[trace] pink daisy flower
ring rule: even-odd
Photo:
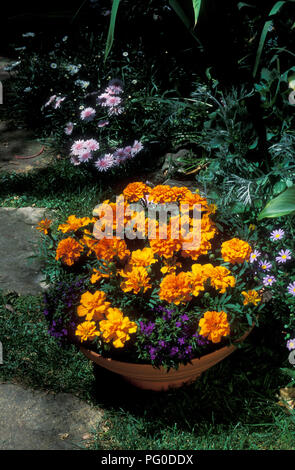
[[[114,158],[112,154],[105,154],[103,158],[98,159],[95,163],[96,168],[100,171],[102,172],[104,171],[108,171],[114,164],[115,163]]]
[[[89,151],[88,151],[81,153],[78,157],[78,158],[81,163],[88,162],[92,157],[93,156],[91,152]]]
[[[118,85],[111,85],[106,88],[105,92],[111,95],[118,95],[122,93],[123,91],[122,87]]]
[[[109,116],[118,115],[122,114],[124,112],[124,108],[120,107],[110,107],[108,111]]]
[[[90,139],[85,141],[85,147],[90,151],[97,151],[99,148],[99,143],[94,139]]]
[[[72,134],[73,128],[74,126],[72,122],[68,122],[66,125],[66,127],[64,129],[65,134],[70,135]]]
[[[134,155],[135,155],[143,149],[143,144],[139,141],[135,140],[131,150],[131,154]]]
[[[283,238],[285,233],[282,229],[277,229],[279,230],[275,230],[271,232],[271,234],[270,238],[272,241],[279,240]]]
[[[103,127],[107,126],[109,123],[110,122],[106,120],[102,120],[98,122],[98,127],[102,128]]]
[[[70,160],[73,165],[76,166],[80,165],[81,163],[79,160],[77,156],[72,156]]]
[[[87,121],[91,121],[94,117],[96,113],[96,112],[93,108],[89,107],[85,109],[81,112],[81,119]]]
[[[85,141],[83,140],[78,140],[76,141],[75,141],[71,148],[71,153],[76,156],[79,156],[85,149]]]
[[[61,104],[65,99],[65,97],[61,97],[63,98],[57,98],[55,103],[54,106],[55,109],[59,108]]]
[[[122,101],[120,97],[113,95],[108,95],[108,97],[106,99],[106,106],[111,107],[118,107]]]
[[[291,259],[291,251],[289,250],[282,250],[279,252],[279,256],[278,256],[275,258],[278,263],[286,263],[286,261]]]
[[[46,107],[50,105],[56,98],[56,95],[52,95],[49,99],[45,104],[44,107]]]

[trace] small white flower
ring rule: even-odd
[[[124,51],[122,55],[125,57],[129,56],[128,55],[128,52],[125,51],[125,53]]]
[[[52,69],[56,69],[57,68],[57,64],[55,63],[51,63],[50,66]]]
[[[24,92],[28,93],[28,92],[32,91],[32,88],[30,87],[26,87],[24,90]]]
[[[131,83],[135,85],[136,83],[137,85],[137,80],[135,78],[134,81],[133,79]]]
[[[63,42],[66,42],[68,38],[68,36],[64,36],[62,39]]]

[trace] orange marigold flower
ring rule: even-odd
[[[177,305],[181,303],[185,303],[191,300],[192,286],[191,278],[189,273],[182,272],[177,275],[175,274],[170,274],[164,277],[160,285],[159,298],[170,303],[172,302]]]
[[[97,220],[94,218],[90,219],[89,217],[79,218],[78,218],[74,215],[70,215],[72,216],[69,216],[65,224],[63,224],[59,225],[58,230],[63,231],[61,232],[66,233],[72,231],[76,231],[80,228],[88,225],[91,223],[93,223]]]
[[[129,201],[127,202],[136,202],[145,197],[151,190],[149,186],[144,183],[140,182],[135,182],[127,185],[123,192],[124,197]]]
[[[137,326],[135,322],[130,321],[128,317],[124,317],[122,311],[117,308],[109,308],[106,314],[106,319],[99,322],[99,327],[102,334],[103,340],[107,343],[112,342],[115,348],[119,348],[124,347],[125,342],[130,339],[130,334],[137,332]]]
[[[98,321],[102,319],[104,314],[108,309],[110,307],[110,303],[106,301],[106,296],[105,292],[101,291],[97,291],[93,294],[88,291],[81,296],[80,303],[77,310],[77,314],[81,317],[86,316],[86,320],[93,320]]]
[[[205,337],[214,343],[217,343],[221,341],[222,337],[228,336],[230,333],[230,326],[227,318],[227,314],[223,311],[218,312],[216,311],[205,311],[203,318],[200,319],[199,324],[200,329],[199,334]]]
[[[47,235],[50,227],[52,223],[53,222],[49,219],[45,218],[45,219],[40,221],[36,227],[36,231],[37,230],[44,233],[46,235]]]
[[[94,321],[86,321],[78,325],[76,330],[75,335],[80,337],[81,342],[90,340],[91,341],[97,336],[101,335],[100,334],[96,329],[96,325]]]
[[[62,240],[61,240],[58,245],[55,259],[57,260],[61,259],[61,261],[69,266],[73,265],[79,258],[81,254],[82,251],[83,253],[83,246],[82,246],[74,239],[70,237],[67,238]]]
[[[257,291],[253,290],[249,290],[248,292],[244,291],[242,291],[242,295],[244,295],[244,299],[243,304],[246,305],[250,303],[251,303],[256,306],[262,300]]]
[[[151,239],[150,242],[150,246],[152,250],[154,253],[167,259],[171,258],[177,252],[181,249],[182,245],[181,241],[178,239],[166,238],[168,239]]]
[[[200,205],[200,209],[204,211],[208,211],[208,203],[206,199],[206,198],[199,196],[201,195],[197,193],[193,193],[190,191],[184,194],[184,195],[180,200],[180,204],[188,204],[191,211],[193,208],[193,206]]]
[[[227,287],[234,287],[236,283],[236,280],[234,276],[232,276],[230,271],[225,267],[221,266],[218,266],[213,269],[210,276],[211,278],[211,284],[217,291],[218,289],[221,294],[225,292]]]
[[[145,268],[141,266],[133,266],[125,271],[121,271],[120,274],[122,277],[127,278],[121,284],[121,289],[125,292],[133,292],[137,295],[142,289],[144,293],[153,286],[150,283],[150,279],[147,272]]]
[[[98,259],[102,259],[107,261],[111,261],[116,256],[121,260],[123,260],[129,256],[131,252],[127,248],[126,242],[123,240],[114,237],[110,239],[104,238],[98,241],[98,243],[93,246],[93,250],[95,253]]]
[[[164,258],[162,268],[159,270],[164,274],[168,274],[175,273],[177,269],[182,267],[182,265],[179,261],[178,263],[175,258],[170,258],[167,262]]]
[[[93,284],[99,281],[100,279],[105,278],[109,278],[111,273],[107,272],[106,273],[108,266],[106,263],[103,263],[103,266],[100,267],[100,269],[93,269],[93,273],[91,277],[90,282]]]
[[[232,239],[222,243],[221,249],[221,253],[224,261],[234,264],[238,263],[242,263],[249,260],[252,249],[250,245],[246,242],[236,238]]]
[[[206,274],[206,272],[201,264],[193,264],[191,268],[191,273],[189,273],[191,278],[192,284],[192,293],[194,296],[198,296],[200,292],[200,291],[204,291],[204,283],[207,279],[208,277]]]
[[[205,240],[201,240],[201,244],[199,248],[197,249],[183,250],[181,251],[181,255],[185,258],[190,258],[195,261],[199,258],[200,255],[203,255],[208,253],[208,252],[211,248],[211,244],[209,241]]]
[[[158,185],[151,189],[151,190],[149,194],[149,200],[154,203],[163,203],[176,202],[178,197],[177,193],[175,192],[173,188],[167,185]]]
[[[131,265],[147,267],[150,266],[158,261],[158,260],[154,258],[154,254],[152,249],[148,247],[146,247],[141,250],[139,249],[132,252],[131,255],[130,263]]]

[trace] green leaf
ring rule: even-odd
[[[272,24],[272,20],[269,20],[265,22],[260,38],[258,48],[257,50],[255,63],[253,71],[253,77],[255,77],[257,72],[260,61],[261,56],[264,45],[269,28]],[[287,1],[277,1],[271,10],[269,14],[269,16],[271,16],[275,15],[286,2]]]
[[[179,17],[183,22],[187,28],[188,29],[190,30],[191,26],[191,24],[190,20],[182,8],[180,4],[177,0],[169,0],[169,3]]]
[[[239,2],[237,6],[239,10],[244,7],[256,8],[254,7],[256,6],[249,4],[248,4],[244,2]]]
[[[285,182],[284,181],[280,181],[276,183],[275,184],[273,187],[273,195],[276,196],[283,192],[286,188],[287,187]]]
[[[118,9],[120,2],[120,0],[113,0],[112,8],[111,13],[110,22],[107,39],[105,51],[105,56],[104,60],[106,61],[107,58],[111,50],[113,44],[114,38],[114,33],[116,20]]]
[[[202,0],[192,0],[193,7],[194,11],[194,27],[197,24],[199,15],[202,2]]]
[[[292,186],[282,193],[277,197],[273,199],[269,202],[258,216],[258,220],[265,218],[279,217],[290,214],[295,212],[295,186]]]

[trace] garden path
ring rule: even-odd
[[[99,408],[91,406],[73,395],[66,393],[55,394],[51,392],[32,390],[17,384],[7,383],[0,383],[0,450],[71,450],[87,448],[91,441],[91,433],[102,421],[102,412]]]
[[[0,251],[1,255],[0,272],[0,289],[4,292],[16,292],[19,294],[36,294],[41,293],[46,286],[42,280],[43,276],[41,272],[42,264],[38,259],[27,259],[35,253],[35,245],[37,244],[40,236],[35,227],[40,220],[45,217],[46,209],[42,208],[30,207],[18,208],[2,207],[0,210]]]

